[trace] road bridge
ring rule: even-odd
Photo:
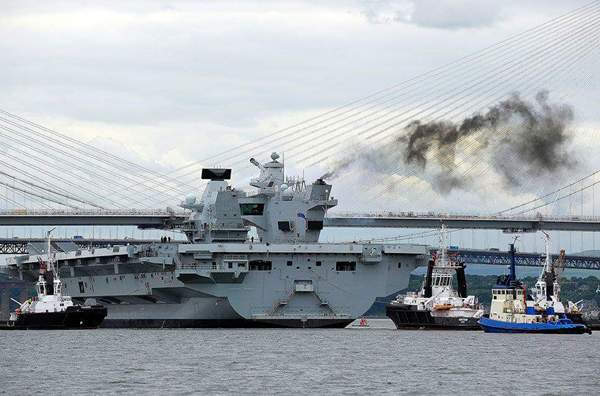
[[[129,226],[135,226],[146,229],[167,229],[179,224],[188,217],[183,211],[157,210],[44,210],[28,210],[18,209],[0,211],[0,226]]]
[[[564,216],[560,217],[536,216],[486,216],[422,213],[389,213],[382,214],[333,213],[324,219],[324,227],[377,228],[398,228],[431,229],[439,228],[442,224],[451,229],[493,229],[508,232],[534,232],[540,230],[565,231],[580,231],[595,232],[600,231],[600,216]],[[63,226],[67,225],[78,226],[136,226],[140,228],[166,229],[174,228],[188,218],[189,214],[183,211],[161,210],[79,210],[75,211],[37,210],[0,210],[0,226]]]
[[[498,265],[507,267],[510,263],[510,254],[504,251],[465,249],[459,249],[455,250],[449,250],[449,254],[454,255],[456,259],[467,264]],[[593,270],[600,270],[600,257],[583,256],[573,255],[567,255],[565,258],[565,268]],[[545,257],[539,253],[518,252],[515,256],[515,261],[517,266],[540,267],[543,265]],[[552,260],[558,259],[558,255],[552,255]]]
[[[92,248],[107,247],[116,245],[141,244],[160,243],[161,241],[157,239],[110,238],[103,239],[73,238],[52,238],[51,243],[54,250],[59,251],[71,250],[81,248]],[[0,255],[9,255],[30,254],[45,253],[47,241],[47,238],[23,238],[15,237],[13,238],[0,238]],[[187,243],[186,240],[181,243]]]
[[[444,223],[448,229],[488,229],[501,230],[507,232],[534,232],[540,230],[563,231],[582,231],[595,232],[600,231],[600,217],[584,216],[579,217],[573,216],[555,217],[539,216],[485,216],[442,214],[425,213],[421,214],[417,213],[381,214],[351,214],[332,215],[324,220],[325,227],[379,228],[412,228],[417,229],[421,228],[432,229],[439,228]]]

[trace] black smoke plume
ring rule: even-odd
[[[458,165],[456,159],[457,151],[467,145],[476,146],[478,151],[485,150],[482,160],[489,161],[494,169],[498,172],[509,187],[520,186],[526,178],[545,176],[573,166],[575,162],[567,147],[572,137],[568,127],[573,119],[573,109],[567,104],[549,104],[547,91],[541,91],[536,95],[534,103],[523,100],[517,92],[508,99],[500,102],[482,113],[478,113],[459,122],[443,121],[426,122],[419,120],[412,121],[404,128],[403,132],[384,148],[363,150],[353,155],[353,160],[347,159],[338,162],[326,176],[335,177],[358,160],[363,161],[377,157],[395,165],[384,170],[380,167],[371,170],[392,172],[409,165],[433,175],[435,188],[442,192],[447,192],[458,187],[465,187],[471,181],[457,170]]]

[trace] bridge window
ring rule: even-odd
[[[278,226],[279,230],[286,232],[290,232],[291,230],[291,223],[288,221],[278,221]]]
[[[292,261],[287,261],[287,266],[292,266],[293,262],[292,264]]]
[[[318,231],[323,229],[323,221],[310,220],[308,221],[307,222],[307,229],[311,231]]]
[[[272,262],[270,261],[259,260],[249,261],[249,270],[254,271],[271,271],[272,269]]]
[[[321,264],[321,261],[316,261],[316,266],[321,266],[322,262]]]
[[[263,215],[264,209],[264,204],[260,203],[258,204],[250,203],[246,203],[244,204],[240,204],[240,209],[241,215],[248,216],[258,216]]]
[[[336,262],[336,271],[355,271],[356,269],[356,262],[342,261],[338,261],[340,262]]]
[[[402,263],[400,262],[398,262],[397,267],[400,268],[402,267]]]

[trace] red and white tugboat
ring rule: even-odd
[[[0,328],[7,329],[78,329],[97,328],[107,315],[107,310],[103,305],[85,306],[73,304],[71,297],[62,294],[63,286],[51,254],[50,231],[48,231],[48,255],[49,259],[47,263],[40,262],[40,271],[38,280],[36,284],[37,296],[22,303],[15,300],[21,306],[11,313],[9,320],[1,325]]]

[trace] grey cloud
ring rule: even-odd
[[[537,12],[542,5],[546,10],[563,9],[566,5],[564,1],[556,0],[549,0],[542,3],[534,0],[507,0],[503,1],[483,0],[361,0],[362,13],[368,21],[375,24],[398,23],[405,23],[427,28],[450,30],[465,29],[473,29],[491,27],[503,22],[512,17],[522,16],[529,12]],[[569,8],[575,8],[584,4],[584,0],[569,1]]]
[[[468,0],[420,0],[416,1],[408,0],[368,0],[363,3],[363,13],[370,23],[385,23],[400,22],[412,24],[422,27],[444,29],[477,28],[493,25],[503,18],[503,8],[500,2],[491,3],[486,1]]]

